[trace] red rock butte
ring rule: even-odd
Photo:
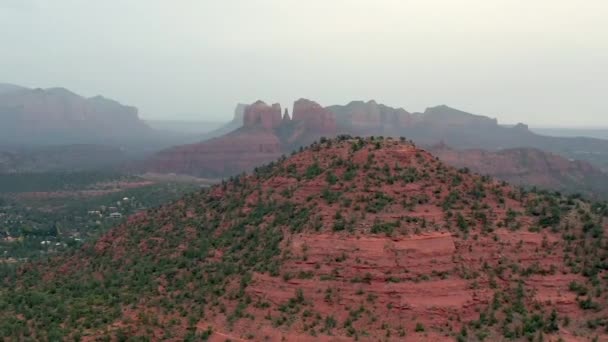
[[[293,121],[297,123],[303,123],[306,128],[319,133],[320,134],[336,134],[337,129],[335,115],[330,111],[313,101],[305,99],[299,99],[294,103],[293,112]]]
[[[309,144],[323,136],[335,136],[337,132],[335,114],[315,102],[304,99],[299,99],[293,104],[293,119],[289,115],[287,108],[282,116],[280,104],[269,105],[260,100],[243,108],[243,126],[223,136],[199,143],[175,147],[159,152],[143,163],[142,168],[148,171],[168,173],[177,173],[197,175],[203,175],[209,177],[219,177],[252,170],[256,167],[276,159],[282,154],[286,154],[302,146]],[[241,111],[236,111],[235,118]]]
[[[281,108],[280,104],[273,104],[271,107],[262,101],[258,101],[246,107],[244,115],[244,119],[243,126],[247,127],[258,126],[269,130],[278,128],[282,124]]]

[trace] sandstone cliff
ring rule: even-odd
[[[100,96],[85,98],[63,88],[37,89],[28,89],[24,88],[0,93],[0,140],[25,142],[36,141],[53,143],[70,142],[74,140],[78,142],[90,140],[94,141],[106,139],[128,139],[143,134],[148,134],[152,131],[144,122],[139,119],[137,108],[123,105],[115,101]]]
[[[282,116],[280,104],[268,105],[261,100],[244,107],[242,126],[228,134],[223,136],[195,144],[179,146],[159,152],[144,163],[143,168],[147,171],[186,174],[209,177],[219,177],[236,174],[248,170],[275,159],[284,153],[288,153],[295,149],[312,142],[323,136],[336,136],[336,124],[334,114],[311,100],[301,99],[295,102],[292,120],[287,111]]]

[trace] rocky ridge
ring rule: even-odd
[[[517,185],[526,186],[535,186],[546,189],[553,189],[570,193],[579,193],[589,197],[605,198],[608,193],[608,175],[589,163],[584,161],[570,160],[554,154],[531,148],[508,149],[499,151],[487,151],[478,149],[466,150],[454,150],[444,144],[429,147],[429,151],[446,163],[453,166],[462,168],[466,167],[477,173],[490,175]]]

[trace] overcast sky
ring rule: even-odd
[[[414,111],[441,104],[497,118],[503,123],[525,122],[536,126],[608,126],[608,0],[171,0],[0,0],[0,81],[34,87],[62,86],[87,96],[100,94],[140,108],[140,115],[145,118],[228,120],[237,102],[252,102],[258,99],[290,105],[296,98],[307,97],[324,105],[343,104],[355,99],[369,99]]]

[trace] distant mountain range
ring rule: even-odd
[[[551,136],[562,137],[586,137],[602,139],[608,139],[608,128],[531,128],[531,130],[538,134]]]
[[[306,145],[323,136],[330,137],[342,134],[357,136],[404,136],[423,146],[431,147],[443,144],[455,149],[481,149],[488,162],[512,163],[505,168],[480,167],[474,159],[465,158],[473,152],[458,152],[464,159],[458,160],[475,170],[489,173],[521,184],[547,186],[553,188],[584,192],[598,190],[597,184],[605,184],[607,179],[600,169],[608,167],[608,141],[594,138],[567,138],[543,136],[530,131],[526,125],[520,124],[511,127],[500,125],[496,119],[464,112],[444,105],[429,108],[423,113],[410,113],[403,109],[390,107],[371,101],[354,101],[348,104],[323,107],[313,101],[302,99],[295,102],[291,118],[287,110],[282,113],[280,104],[268,105],[261,101],[245,107],[239,104],[234,119],[223,131],[236,127],[232,132],[199,143],[175,147],[159,152],[145,162],[144,169],[159,172],[181,173],[209,177],[221,177],[247,171]],[[523,166],[522,154],[543,162]],[[563,174],[539,176],[549,170],[558,170]],[[590,162],[583,164],[572,162],[575,158]],[[242,113],[241,126],[237,125]]]
[[[10,84],[0,84],[0,146],[29,146],[90,145],[92,144],[126,148],[130,152],[150,152],[174,145],[199,140],[201,135],[152,128],[138,116],[138,109],[101,96],[86,98],[64,88],[32,89]]]
[[[64,88],[30,89],[16,86],[4,85],[0,94],[0,142],[5,143],[49,144],[72,143],[95,143],[110,140],[125,142],[133,141],[143,138],[147,138],[153,134],[153,130],[139,119],[137,108],[120,104],[120,103],[100,96],[85,98]]]
[[[443,105],[429,108],[424,113],[411,113],[401,108],[395,108],[371,101],[354,101],[347,104],[324,107],[313,101],[302,99],[295,101],[291,115],[278,104],[269,105],[261,101],[250,105],[240,104],[236,107],[233,120],[224,125],[192,124],[166,121],[152,122],[153,128],[139,117],[137,109],[100,96],[85,98],[64,88],[32,89],[10,84],[0,84],[0,156],[0,172],[76,169],[107,166],[155,153],[133,168],[129,162],[128,169],[211,177],[223,177],[249,170],[305,146],[322,137],[331,137],[343,134],[358,136],[404,136],[425,147],[450,146],[434,151],[454,165],[465,167],[519,184],[540,186],[585,193],[608,193],[604,171],[608,168],[608,141],[594,138],[545,136],[533,132],[524,124],[509,126],[500,125],[496,119],[468,113]]]

